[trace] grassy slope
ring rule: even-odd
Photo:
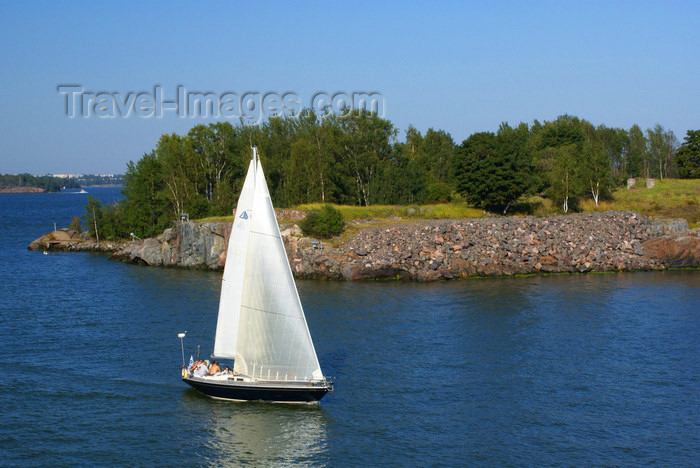
[[[444,204],[402,206],[398,205],[375,205],[367,207],[344,205],[331,205],[340,210],[346,221],[365,220],[394,219],[398,218],[407,219],[457,219],[483,217],[489,214],[483,210],[471,207],[464,203],[442,203]],[[233,216],[214,216],[196,220],[200,222],[232,222]],[[293,208],[297,210],[308,211],[314,209],[320,209],[324,204],[316,203],[301,205]]]
[[[194,220],[192,221],[203,222],[227,222],[231,223],[233,220],[233,216],[212,216],[210,217],[202,218]]]
[[[345,220],[379,219],[386,218],[435,219],[454,219],[484,217],[488,215],[485,211],[470,206],[464,203],[442,203],[444,204],[421,205],[410,205],[406,206],[396,205],[375,205],[367,207],[359,206],[337,205],[331,205],[341,211]],[[320,209],[324,204],[309,204],[297,206],[297,209],[306,211],[313,209]]]
[[[646,190],[643,180],[638,182],[639,186],[628,191],[625,187],[613,193],[614,201],[600,202],[599,211],[614,209],[619,210],[629,210],[638,212],[654,218],[685,218],[691,226],[697,226],[700,221],[700,179],[665,179],[656,181],[655,187]],[[595,211],[595,206],[592,200],[587,200],[581,205],[585,211]]]
[[[580,207],[585,211],[629,210],[638,212],[654,218],[685,218],[693,228],[700,223],[700,179],[685,180],[675,179],[656,180],[655,188],[645,189],[642,180],[640,185],[631,190],[624,188],[613,193],[614,201],[601,201],[597,210],[593,200],[583,200]],[[402,206],[392,205],[376,205],[368,207],[340,205],[332,205],[341,211],[346,221],[355,221],[354,225],[358,227],[364,226],[367,220],[395,223],[397,218],[407,221],[417,219],[456,219],[484,217],[490,215],[484,211],[470,206],[463,202],[455,202],[443,204]],[[559,207],[554,206],[550,200],[535,196],[524,200],[521,207],[537,216],[545,216],[562,212]],[[232,222],[232,216],[207,217],[198,221]],[[295,208],[301,210],[319,209],[323,204],[306,204]]]

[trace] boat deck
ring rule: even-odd
[[[213,398],[238,401],[258,400],[280,402],[317,402],[327,393],[333,390],[332,383],[325,381],[270,381],[254,380],[244,376],[226,376],[183,377],[183,381],[194,388]]]

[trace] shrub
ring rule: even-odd
[[[78,216],[73,216],[69,225],[69,228],[74,230],[78,232],[83,232],[83,228],[81,224],[81,218],[77,217]]]
[[[427,189],[426,198],[426,203],[445,203],[451,201],[451,189],[446,183],[442,182],[437,182],[429,185]]]
[[[313,210],[309,211],[304,219],[300,222],[300,226],[305,235],[321,238],[329,238],[340,234],[343,230],[344,225],[342,213],[330,205],[325,205],[319,210]]]

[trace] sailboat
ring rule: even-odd
[[[288,402],[316,402],[333,389],[333,384],[323,375],[311,337],[282,240],[260,161],[257,156],[257,149],[253,147],[253,154],[238,202],[229,240],[223,276],[212,360],[234,360],[233,372],[229,374],[195,376],[185,368],[183,350],[183,381],[199,391],[213,398],[229,400],[258,400]]]

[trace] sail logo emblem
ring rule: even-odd
[[[249,219],[248,218],[248,215],[246,211],[245,211],[240,215],[240,219],[241,218],[245,220]]]

